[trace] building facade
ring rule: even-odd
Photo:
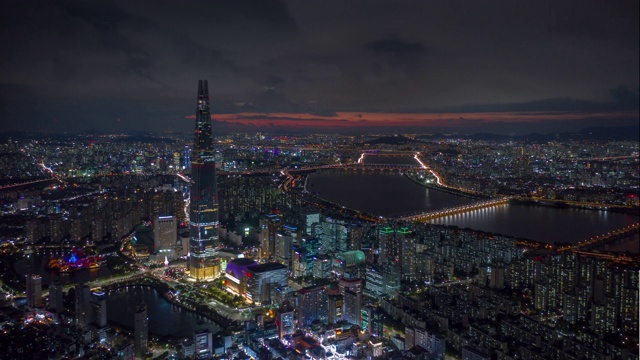
[[[146,304],[142,303],[136,309],[134,316],[134,340],[135,354],[137,358],[143,357],[148,351],[148,320],[147,309]]]
[[[247,281],[246,296],[256,303],[263,304],[270,304],[278,301],[279,295],[285,295],[288,291],[288,270],[286,266],[278,263],[264,263],[266,264],[255,265],[247,267]]]
[[[27,305],[31,307],[42,307],[42,276],[34,274],[30,274],[26,276],[26,291]]]
[[[215,155],[213,144],[208,87],[207,81],[199,80],[194,146],[191,156],[191,173],[192,183],[190,195],[190,243],[189,268],[190,276],[197,280],[205,280],[215,278],[214,267],[217,247],[219,242],[218,233],[218,197],[217,192]]]
[[[177,231],[177,219],[173,216],[160,216],[154,219],[154,249],[156,253],[161,250],[170,249],[175,247],[178,236]]]

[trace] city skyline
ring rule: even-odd
[[[29,130],[52,132],[97,130],[109,132],[154,130],[189,131],[192,123],[190,88],[197,79],[210,79],[216,131],[311,131],[337,132],[372,131],[441,132],[521,134],[533,132],[573,131],[588,127],[611,126],[638,126],[638,2],[629,1],[607,2],[539,2],[520,4],[460,2],[456,4],[444,3],[369,1],[365,3],[269,1],[253,2],[191,2],[178,6],[176,2],[160,2],[151,8],[143,2],[97,2],[89,4],[65,2],[7,2],[2,19],[0,42],[6,54],[0,62],[0,75],[2,131]]]

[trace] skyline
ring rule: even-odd
[[[193,119],[193,83],[198,79],[209,79],[215,132],[222,131],[406,131],[517,134],[576,130],[600,126],[638,126],[638,48],[638,2],[541,2],[518,4],[461,2],[457,3],[392,2],[386,1],[313,3],[289,1],[191,2],[178,6],[176,2],[156,2],[152,8],[144,2],[7,2],[2,18],[0,42],[6,54],[0,61],[0,103],[1,131],[32,130],[53,132],[72,131],[132,131],[151,130],[190,131]]]

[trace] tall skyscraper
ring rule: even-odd
[[[198,281],[214,278],[214,262],[218,240],[218,201],[216,179],[216,168],[214,155],[208,86],[207,80],[200,80],[198,88],[198,102],[197,106],[194,144],[191,156],[191,173],[192,183],[190,195],[190,247],[189,266],[190,276]]]
[[[30,307],[42,307],[42,276],[35,274],[28,274],[26,277],[26,291],[27,305]]]
[[[135,354],[136,358],[140,358],[144,356],[148,351],[148,322],[147,309],[146,304],[142,303],[136,308],[134,316],[134,342]]]

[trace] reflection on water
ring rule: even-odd
[[[396,172],[358,172],[332,171],[330,172],[318,172],[309,176],[307,187],[308,191],[330,201],[375,215],[394,217],[431,210],[436,210],[469,204],[475,201],[465,197],[426,188],[413,182]]]
[[[155,289],[143,286],[131,286],[129,287],[116,289],[109,292],[107,299],[107,316],[109,321],[118,324],[131,328],[134,326],[134,313],[137,306],[142,302],[146,303],[149,322],[149,331],[156,335],[191,338],[195,330],[204,329],[208,329],[213,333],[219,332],[219,328],[216,324],[203,317],[174,305],[165,300]]]
[[[545,206],[535,206],[516,204],[511,204],[469,212],[434,220],[432,223],[449,225],[502,234],[549,243],[560,242],[573,243],[620,228],[631,225],[638,220],[632,215],[582,209],[549,207]]]
[[[47,270],[46,266],[50,259],[62,257],[67,258],[71,255],[70,250],[50,249],[40,249],[37,253],[26,255],[14,263],[14,268],[18,274],[23,276],[29,273],[41,274],[43,287],[48,286],[52,281],[59,280],[62,284],[83,283],[95,280],[101,277],[107,276],[111,274],[107,267],[103,266],[97,269],[85,269],[76,271],[69,273],[59,273]]]
[[[638,215],[582,209],[512,204],[477,210],[435,220],[434,223],[456,226],[550,243],[559,242],[573,243],[636,223]],[[423,187],[396,173],[354,172],[339,171],[341,172],[319,172],[309,176],[307,190],[333,202],[373,214],[394,217],[411,213],[430,211],[464,205],[475,201],[464,197]]]

